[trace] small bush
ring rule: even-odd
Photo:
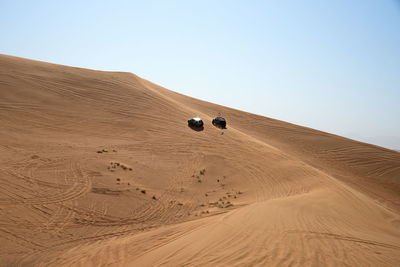
[[[141,190],[141,193],[146,194],[146,190]]]
[[[232,203],[228,201],[225,206],[225,208],[227,208],[233,206],[233,204]]]

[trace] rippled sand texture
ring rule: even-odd
[[[2,266],[284,266],[400,266],[400,153],[311,129],[205,102],[172,92],[130,73],[97,71],[63,66],[0,55],[0,261]],[[192,116],[201,116],[205,123],[204,131],[193,131],[185,121]],[[227,129],[221,130],[211,124],[212,119],[219,111],[228,121]]]

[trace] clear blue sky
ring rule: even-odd
[[[0,5],[0,53],[63,64],[105,70],[130,71],[175,91],[205,100],[345,136],[395,149],[400,149],[400,2],[392,0],[278,1],[191,0],[173,1],[13,1],[1,0]]]

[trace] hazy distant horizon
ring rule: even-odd
[[[400,108],[398,104],[400,97],[400,32],[400,7],[397,1],[339,1],[322,3],[313,1],[267,3],[263,1],[203,1],[199,2],[177,1],[115,1],[111,2],[97,1],[95,5],[89,2],[71,1],[60,3],[49,1],[1,1],[0,6],[3,12],[0,21],[2,29],[0,53],[71,66],[102,70],[131,72],[174,91],[211,102],[324,131],[392,149],[400,150]]]

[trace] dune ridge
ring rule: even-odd
[[[130,73],[97,71],[52,64],[4,55],[0,55],[0,210],[0,261],[6,266],[251,266],[325,265],[339,266],[400,266],[400,154],[394,151],[308,128],[202,101],[168,90]],[[201,116],[206,124],[204,131],[196,132],[186,126],[186,119],[195,115]],[[211,118],[219,112],[228,119],[228,129],[222,130],[211,126]]]

